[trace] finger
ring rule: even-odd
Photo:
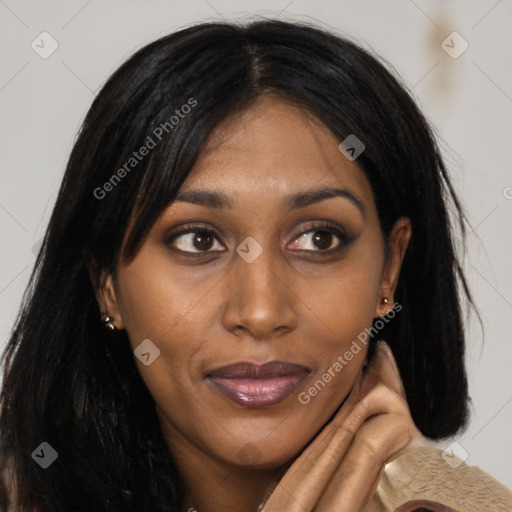
[[[361,400],[360,393],[364,380],[371,378],[378,381],[380,363],[377,358],[377,364],[375,371],[375,377],[362,377],[358,380],[346,402],[333,421],[325,427],[318,437],[292,465],[275,489],[263,510],[267,512],[283,510],[293,510],[308,511],[314,508],[329,481],[339,465],[359,428],[369,418],[378,414],[391,413],[398,414],[404,411],[404,403],[397,395],[381,383],[377,383]]]
[[[312,442],[292,465],[277,485],[273,482],[274,491],[264,507],[264,512],[283,510],[312,510],[340,463],[358,429],[366,419],[373,415],[401,411],[403,404],[394,393],[390,393],[386,388],[388,384],[400,393],[401,383],[396,364],[389,348],[384,342],[378,342],[372,363],[364,374],[360,372],[347,399],[330,423],[325,426]]]
[[[371,498],[387,461],[409,447],[411,443],[422,438],[411,417],[397,366],[390,349],[384,342],[379,342],[373,359],[361,387],[362,396],[346,420],[345,425],[348,430],[357,430],[340,464],[324,489],[315,511],[332,510],[332,503],[339,507],[343,503],[343,510],[348,512],[363,510]]]
[[[285,510],[289,512],[309,512],[313,510],[329,480],[338,466],[353,437],[353,432],[340,428],[325,450],[318,448],[309,458],[306,462],[296,466],[292,465],[288,471],[277,485],[263,508],[263,512],[281,512]]]
[[[332,438],[336,426],[344,423],[362,397],[372,389],[380,382],[394,389],[396,393],[405,397],[405,393],[401,393],[403,388],[396,363],[394,359],[390,347],[383,341],[378,341],[373,360],[365,373],[361,370],[358,375],[347,398],[331,421],[315,438],[316,445],[309,445],[304,451],[304,460],[309,459],[318,449],[322,450],[329,442]]]
[[[397,412],[405,405],[400,400],[396,400],[394,396],[386,394],[386,388],[390,388],[398,397],[406,397],[395,360],[387,343],[383,341],[379,341],[371,364],[365,373],[361,371],[358,375],[349,395],[342,406],[331,421],[316,437],[313,443],[307,447],[303,453],[302,461],[297,466],[307,462],[314,463],[315,453],[323,453],[327,445],[332,442],[334,436],[342,437],[343,429],[336,434],[336,430],[346,422],[353,433],[370,415]],[[373,395],[368,396],[372,391]]]
[[[330,422],[333,426],[340,425],[344,422],[355,406],[359,399],[361,390],[364,380],[364,375],[362,367],[351,389],[342,406],[335,415]]]
[[[336,471],[344,471],[343,467],[339,469],[350,446],[365,421],[371,422],[378,417],[384,418],[389,423],[389,416],[400,419],[400,425],[404,425],[404,404],[396,394],[383,385],[379,385],[364,397],[362,401],[357,403],[346,419],[342,424],[330,424],[325,428],[329,430],[329,435],[322,438],[321,442],[315,444],[314,449],[309,450],[305,459],[301,457],[293,464],[277,486],[263,509],[264,512],[298,511],[302,512],[316,510],[316,506]],[[373,451],[368,449],[374,445],[369,444],[364,455],[379,453],[378,449],[383,451],[382,457],[387,456],[387,446],[396,441],[395,437],[388,437],[388,431],[384,428],[372,435],[375,445]],[[373,473],[367,470],[367,465],[362,465],[362,473],[374,477]],[[360,463],[356,460],[348,463],[356,466]],[[365,441],[358,440],[356,444],[356,454],[358,445]],[[375,468],[380,466],[373,460],[367,464],[376,464]],[[397,449],[401,449],[404,443],[399,443]],[[403,442],[409,441],[408,437]]]
[[[344,512],[357,512],[364,510],[374,492],[387,460],[407,445],[410,439],[409,426],[399,414],[392,417],[382,415],[368,420],[355,436],[338,468],[326,486],[314,511],[323,512],[335,510],[343,506]]]
[[[351,441],[355,431],[349,431],[342,428],[343,423],[355,407],[363,376],[360,372],[347,398],[334,417],[320,432],[293,463],[279,483],[272,482],[273,491],[263,510],[265,512],[293,509],[289,507],[299,506],[301,512],[313,507],[330,477],[334,471]]]
[[[399,396],[406,400],[405,391],[396,361],[394,357],[391,349],[387,343],[383,340],[378,340],[374,355],[369,365],[366,370],[365,382],[362,390],[370,389],[380,382],[395,392]]]
[[[397,364],[390,347],[384,340],[379,341],[380,349],[384,354],[388,363],[382,363],[383,369],[381,373],[381,383],[386,386],[398,396],[402,403],[404,416],[407,420],[412,430],[411,434],[412,438],[407,449],[424,445],[428,442],[416,426],[410,412],[404,387]],[[399,407],[399,402],[394,404]]]
[[[297,462],[296,467],[309,462],[312,465],[315,461],[315,456],[323,452],[325,448],[331,441],[336,431],[338,426],[342,424],[353,410],[357,402],[363,379],[362,370],[358,375],[347,397],[332,419],[320,431],[305,448]]]

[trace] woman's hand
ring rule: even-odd
[[[328,423],[286,472],[264,506],[262,512],[360,512],[366,508],[376,488],[385,465],[390,459],[421,444],[422,434],[416,427],[411,417],[398,369],[390,348],[385,342],[379,341],[373,358],[365,373],[361,372],[349,396],[332,421]]]

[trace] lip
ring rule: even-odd
[[[220,367],[210,371],[205,378],[210,381],[215,389],[239,405],[251,408],[259,408],[277,404],[285,400],[302,382],[311,371],[303,366],[283,361],[274,360],[261,365],[255,363],[244,361]]]

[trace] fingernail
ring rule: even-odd
[[[398,370],[398,369],[392,350],[389,345],[385,340],[378,340],[376,349],[382,351],[382,352],[389,360],[396,370]]]
[[[392,355],[392,352],[389,346],[385,340],[381,339],[380,338],[377,342],[377,347],[375,348],[385,351],[389,356],[390,352]]]
[[[378,353],[382,353],[388,356],[389,356],[390,349],[388,345],[384,340],[380,339],[376,341],[375,352]]]

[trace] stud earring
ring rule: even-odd
[[[385,306],[385,305],[389,304],[389,302],[388,298],[384,297],[381,300],[381,306]],[[384,316],[388,314],[386,313],[389,313],[389,309],[384,315]]]
[[[110,316],[109,316],[107,312],[106,312],[102,314],[102,319],[101,319],[104,326],[113,331],[117,328],[115,326],[113,323],[114,318]]]

